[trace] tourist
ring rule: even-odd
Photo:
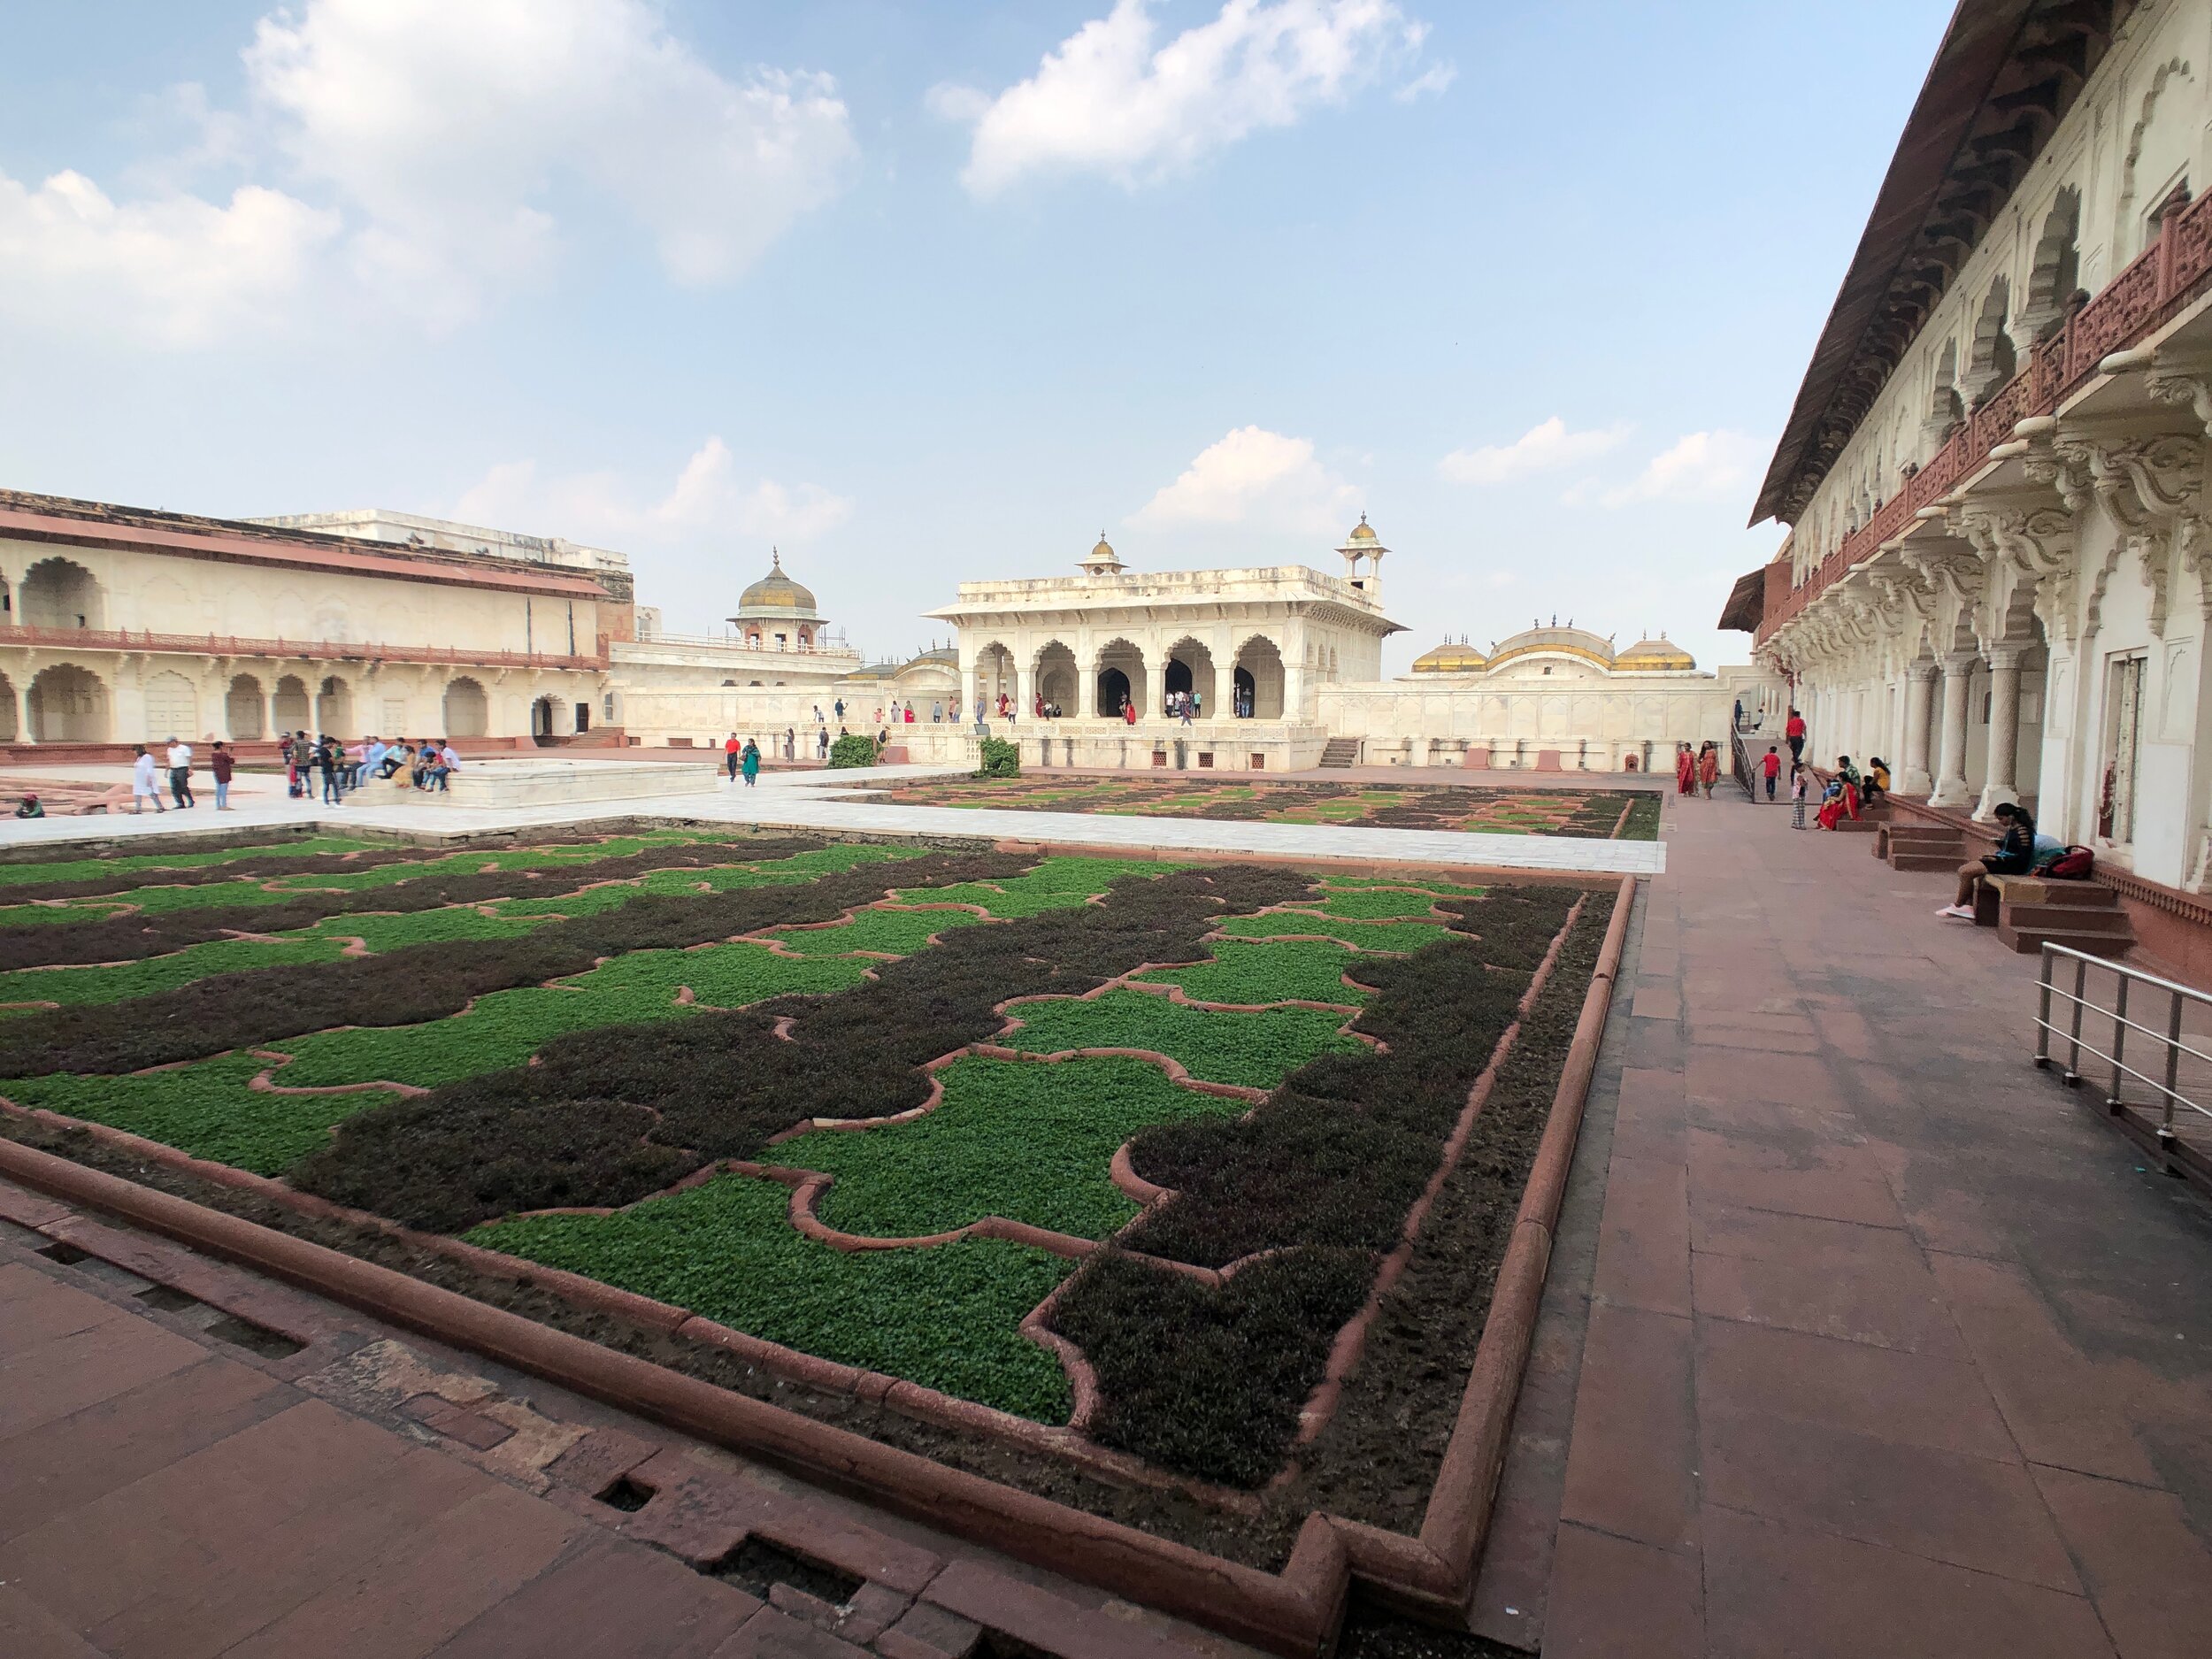
[[[754,787],[761,765],[761,752],[755,741],[749,737],[745,741],[741,757],[741,764],[744,784],[748,787]]]
[[[932,724],[942,723],[943,710],[941,699],[933,699],[933,705]]]
[[[371,770],[374,777],[380,780],[389,780],[405,764],[409,753],[402,739],[388,746],[379,745],[380,753]]]
[[[1193,722],[1193,699],[1189,693],[1180,694],[1179,700],[1179,710],[1181,726],[1189,726]]]
[[[724,747],[726,769],[728,780],[733,785],[736,782],[740,764],[741,745],[734,731],[729,733]]]
[[[1137,724],[1137,710],[1134,697],[1126,697],[1122,703],[1120,712],[1126,725],[1133,727]]]
[[[1033,703],[1033,716],[1040,719],[1046,718],[1046,703],[1043,695],[1041,691],[1034,695]]]
[[[833,713],[841,723],[841,735],[845,734],[842,724],[846,710],[846,706],[841,697],[833,702]]]
[[[2033,866],[2036,833],[2032,818],[2024,809],[2009,803],[1996,805],[1993,817],[2004,829],[1996,851],[1961,865],[1955,902],[1937,911],[1938,916],[1971,921],[1976,918],[1974,904],[1978,888],[1988,876],[2024,874]]]
[[[795,729],[787,726],[784,744],[784,758],[788,761],[795,759]]]
[[[985,723],[986,716],[986,702],[982,695],[979,695],[975,701],[974,708],[975,722],[979,726]]]
[[[1807,733],[1806,723],[1796,708],[1791,707],[1785,729],[1785,736],[1793,761],[1801,761]]]
[[[1866,773],[1861,783],[1863,803],[1870,807],[1885,800],[1890,790],[1891,774],[1886,764],[1878,757],[1871,757],[1869,762]]]
[[[887,727],[880,727],[876,741],[879,756],[888,742],[888,732]]]
[[[1863,778],[1847,755],[1838,756],[1836,776],[1856,789],[1863,786]]]
[[[342,805],[342,787],[340,780],[341,764],[340,747],[336,740],[326,734],[319,742],[316,757],[317,766],[321,774],[322,801],[325,805]]]
[[[1713,797],[1719,772],[1718,751],[1717,743],[1707,742],[1699,761],[1698,775],[1705,797],[1709,800]]]
[[[211,770],[215,784],[217,810],[229,810],[227,797],[230,784],[234,773],[234,755],[223,741],[213,742],[211,756]]]
[[[1806,828],[1806,809],[1809,773],[1800,762],[1793,761],[1791,775],[1792,827],[1794,831]]]
[[[1202,717],[1202,695],[1194,690],[1187,695],[1187,703],[1189,716],[1194,718]]]
[[[812,722],[819,727],[825,724],[821,710],[818,704],[812,707]]]
[[[917,718],[914,706],[910,701],[905,705],[903,718],[904,724],[915,724]]]
[[[180,809],[194,807],[196,803],[189,784],[189,772],[193,754],[190,745],[173,735],[169,741],[166,756],[172,795],[174,804]]]
[[[826,760],[830,743],[829,735],[826,726],[818,728],[818,760]]]
[[[43,818],[46,815],[37,795],[34,792],[25,794],[13,815],[17,819]]]
[[[461,758],[449,739],[440,740],[438,753],[441,788],[447,788],[447,780],[460,768]]]
[[[1823,792],[1822,804],[1816,815],[1816,825],[1821,830],[1833,831],[1846,815],[1855,821],[1860,816],[1860,798],[1854,772],[1847,777],[1839,771],[1832,776]]]
[[[1686,741],[1678,741],[1675,765],[1678,797],[1694,795],[1696,789],[1695,780],[1696,761],[1690,746]]]
[[[132,774],[133,811],[134,815],[142,812],[145,799],[152,799],[157,812],[166,812],[161,798],[157,763],[145,746],[135,744]]]
[[[1761,762],[1761,768],[1764,780],[1766,799],[1770,803],[1776,801],[1778,780],[1781,767],[1781,763],[1777,746],[1770,745]]]

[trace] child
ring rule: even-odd
[[[1793,830],[1803,830],[1805,826],[1809,773],[1801,763],[1793,761],[1792,766],[1791,797],[1793,808],[1792,826]]]
[[[1770,744],[1761,762],[1765,785],[1766,799],[1770,802],[1776,801],[1778,780],[1781,764],[1777,747]]]

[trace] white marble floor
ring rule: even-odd
[[[233,810],[216,814],[211,781],[196,776],[197,810],[21,820],[0,817],[0,847],[123,841],[149,837],[306,823],[327,832],[383,831],[419,837],[472,836],[541,828],[574,828],[642,818],[897,835],[979,837],[1196,854],[1236,853],[1649,876],[1664,872],[1664,844],[1440,831],[896,805],[851,799],[856,790],[917,779],[959,774],[962,768],[914,765],[853,772],[764,772],[754,788],[729,785],[703,768],[699,792],[632,802],[588,802],[571,807],[473,808],[371,788],[334,809],[285,798],[282,780],[272,774],[244,774],[232,787]],[[114,767],[0,768],[0,810],[18,797],[14,777],[117,777]]]

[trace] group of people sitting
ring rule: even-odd
[[[1820,803],[1814,818],[1818,829],[1834,831],[1844,818],[1859,819],[1864,810],[1886,798],[1891,786],[1891,770],[1878,756],[1870,757],[1863,773],[1847,756],[1839,756],[1834,772],[1820,790]],[[1793,759],[1791,787],[1793,828],[1803,829],[1808,799],[1814,781],[1809,768]],[[1770,797],[1778,761],[1771,749],[1766,760]]]
[[[312,739],[304,730],[283,735],[279,748],[287,771],[288,794],[294,798],[314,799],[313,780],[319,774],[322,803],[334,806],[342,804],[343,795],[372,781],[392,781],[398,787],[424,791],[444,791],[461,762],[449,738],[410,742],[403,739],[388,744],[373,733],[352,745],[327,734]]]

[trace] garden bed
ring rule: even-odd
[[[273,868],[141,868],[96,894],[56,892],[0,917],[0,952],[35,933],[52,963],[0,979],[19,1010],[0,1023],[0,1085],[9,1135],[376,1262],[872,1440],[1272,1573],[1315,1510],[1409,1534],[1452,1433],[1497,1271],[1615,904],[1614,890],[1333,876],[1246,864],[1211,867],[678,834],[442,857],[319,849]],[[101,956],[131,919],[279,912],[294,926],[134,956]]]
[[[1165,780],[1115,777],[1044,777],[1011,780],[976,778],[918,781],[864,798],[894,804],[1417,829],[1590,839],[1656,840],[1660,803],[1656,792],[1556,787],[1504,788],[1493,786]]]

